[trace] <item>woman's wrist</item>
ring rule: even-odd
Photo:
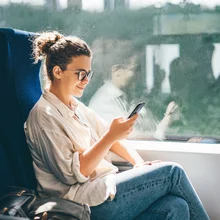
[[[145,161],[141,159],[141,160],[136,162],[133,164],[133,168],[136,168],[144,165]]]
[[[117,141],[112,135],[109,131],[109,130],[103,135],[103,139],[109,144],[112,145]]]

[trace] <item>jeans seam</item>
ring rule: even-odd
[[[116,199],[119,199],[119,201],[122,197],[122,199],[124,198],[132,192],[134,192],[138,190],[138,191],[146,188],[146,187],[148,188],[152,186],[153,184],[153,187],[156,183],[156,185],[160,185],[164,184],[165,181],[170,181],[170,177],[163,177],[165,178],[160,178],[160,179],[148,182],[144,182],[141,184],[136,186],[122,194]]]

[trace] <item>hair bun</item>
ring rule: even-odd
[[[50,48],[58,41],[64,37],[63,35],[57,32],[45,32],[47,33],[43,33],[38,37],[34,40],[34,47],[35,55],[34,53],[35,61],[36,62],[43,56],[44,56],[48,55]]]
[[[46,35],[44,41],[42,42],[41,40],[40,44],[42,45],[42,55],[47,55],[49,51],[50,48],[58,41],[64,36],[56,32],[50,32],[52,33],[48,33],[44,34]],[[42,37],[43,39],[43,36]]]

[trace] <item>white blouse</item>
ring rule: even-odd
[[[112,163],[105,159],[101,161],[94,172],[89,178],[80,173],[80,168],[79,153],[88,148],[105,133],[108,127],[106,123],[92,110],[79,101],[73,98],[73,102],[74,110],[70,109],[53,94],[46,90],[32,109],[24,126],[27,142],[29,146],[33,160],[33,164],[38,184],[38,190],[40,197],[56,196],[72,200],[81,203],[86,203],[91,206],[95,206],[101,204],[109,197],[113,200],[116,190],[114,179],[114,174],[119,170]],[[75,113],[78,118],[74,117]]]

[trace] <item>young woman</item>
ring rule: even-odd
[[[203,206],[184,171],[178,164],[158,161],[144,161],[135,150],[127,148],[119,141],[126,138],[131,131],[139,115],[135,115],[131,119],[115,118],[109,126],[94,112],[74,97],[81,97],[93,74],[91,70],[91,52],[87,44],[79,38],[73,37],[66,37],[56,32],[42,33],[33,41],[33,51],[36,62],[41,58],[45,59],[46,70],[50,85],[43,93],[41,97],[31,111],[25,125],[26,138],[32,154],[34,167],[38,183],[38,192],[41,197],[57,196],[82,203],[88,203],[91,208],[91,218],[95,220],[117,220],[142,219],[205,220],[209,218]],[[133,164],[134,168],[128,171],[117,173],[117,169],[108,159],[108,155],[111,151]]]

